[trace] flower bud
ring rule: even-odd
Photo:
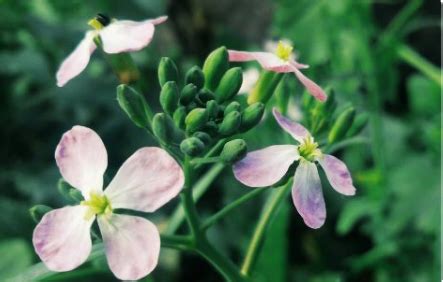
[[[256,85],[251,92],[248,97],[248,104],[252,104],[256,102],[261,102],[265,104],[271,97],[278,85],[283,76],[283,73],[277,73],[269,71],[262,71]]]
[[[328,137],[328,142],[331,144],[342,139],[352,125],[355,115],[355,110],[352,106],[342,112],[337,118],[330,131]]]
[[[200,67],[196,66],[194,66],[186,73],[185,78],[185,83],[188,84],[192,83],[193,84],[199,89],[203,88],[205,82],[205,78],[203,72]]]
[[[198,131],[193,134],[193,137],[195,137],[199,139],[203,142],[205,146],[209,145],[211,142],[211,137],[208,133],[200,131]]]
[[[180,145],[180,148],[183,153],[192,157],[193,157],[197,156],[203,152],[204,148],[204,144],[199,138],[195,137],[191,137],[182,141]]]
[[[214,91],[217,87],[221,78],[228,68],[229,66],[228,57],[228,53],[226,47],[222,46],[210,53],[206,59],[203,66],[203,71],[205,78],[205,87],[210,90]]]
[[[171,116],[172,116],[178,105],[179,95],[179,93],[177,85],[175,81],[167,81],[163,86],[160,93],[160,98],[159,98],[161,106],[164,111]]]
[[[233,111],[224,117],[224,118],[220,126],[219,125],[218,133],[223,136],[229,136],[233,134],[237,131],[241,124],[241,114],[237,111]]]
[[[29,212],[32,218],[35,222],[36,223],[40,222],[41,218],[48,212],[52,210],[54,210],[50,207],[45,205],[36,205],[29,209]]]
[[[242,114],[240,130],[244,132],[252,128],[259,123],[261,119],[263,116],[265,108],[264,104],[260,102],[256,102],[245,109]]]
[[[218,86],[216,91],[217,97],[217,101],[221,103],[225,101],[231,100],[238,92],[243,82],[243,78],[242,71],[240,67],[235,67],[228,70],[223,76]]]
[[[206,103],[206,111],[207,109],[209,119],[218,117],[219,112],[219,107],[218,103],[214,100],[211,100]]]
[[[366,126],[369,119],[369,115],[367,113],[363,113],[358,115],[357,115],[351,127],[347,133],[346,136],[348,137],[352,137],[358,135],[365,127]]]
[[[246,156],[247,152],[247,146],[246,142],[242,139],[235,139],[230,141],[225,144],[221,153],[220,154],[220,159],[225,162],[232,163],[233,163],[241,159]]]
[[[157,113],[154,117],[152,123],[152,127],[154,135],[163,143],[173,143],[177,144],[184,139],[184,133],[180,130],[175,127],[174,122],[169,116],[164,113]]]
[[[210,122],[207,122],[203,129],[206,132],[212,136],[216,136],[218,132],[218,128],[219,128],[217,124],[213,121],[208,121]]]
[[[208,120],[208,114],[206,110],[202,108],[196,108],[187,114],[187,115],[185,119],[185,124],[187,133],[188,132],[194,132],[204,127],[206,123]]]
[[[173,119],[176,126],[181,129],[185,129],[185,119],[187,114],[186,109],[184,106],[179,106],[175,111],[173,115]]]
[[[122,84],[117,87],[117,100],[120,106],[126,113],[133,123],[139,127],[144,128],[148,127],[150,123],[150,119],[147,107],[148,107],[145,98],[139,93],[132,88],[124,84]]]
[[[178,80],[178,70],[175,64],[171,59],[167,57],[163,57],[160,61],[158,68],[158,80],[159,78],[160,87],[163,87],[165,83],[169,81],[173,81],[177,82]]]
[[[231,112],[235,111],[240,112],[241,108],[240,103],[236,101],[232,101],[234,102],[229,103],[224,110],[224,116],[226,116]]]
[[[202,104],[204,104],[209,101],[215,99],[215,95],[209,90],[207,89],[201,89],[197,95],[197,97]]]
[[[191,103],[195,98],[197,94],[198,90],[196,86],[195,85],[191,83],[192,84],[188,84],[184,87],[183,88],[180,95],[180,103],[183,105],[187,105]]]

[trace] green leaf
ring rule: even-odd
[[[12,277],[12,276],[21,272],[32,264],[32,249],[25,240],[16,238],[14,239],[4,240],[0,242],[0,253],[2,257],[0,261],[0,281],[3,281],[8,278]]]

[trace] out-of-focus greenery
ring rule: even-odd
[[[34,224],[28,213],[30,207],[39,203],[59,208],[65,204],[55,188],[60,175],[53,159],[55,147],[62,133],[76,124],[86,125],[99,133],[109,150],[110,178],[122,162],[139,147],[154,143],[144,132],[132,126],[115,101],[115,87],[118,82],[99,53],[95,54],[85,72],[62,88],[56,88],[54,75],[60,63],[83,36],[87,20],[99,12],[105,12],[114,17],[138,20],[168,14],[169,21],[157,29],[154,41],[147,49],[132,55],[143,73],[143,88],[151,104],[158,108],[158,87],[155,70],[161,56],[171,56],[183,71],[192,63],[201,63],[209,51],[220,45],[235,49],[262,49],[265,40],[287,38],[294,42],[300,61],[312,66],[306,73],[322,85],[333,86],[339,103],[352,103],[358,110],[370,113],[370,123],[363,133],[371,142],[336,152],[350,166],[358,192],[354,198],[341,197],[324,182],[328,216],[325,227],[314,231],[305,226],[288,198],[279,211],[268,232],[254,278],[259,281],[434,281],[440,278],[440,203],[441,107],[440,50],[437,40],[440,34],[439,5],[437,1],[303,0],[261,1],[257,0],[83,1],[2,1],[0,10],[0,77],[2,88],[0,108],[0,190],[0,281],[13,276],[38,261],[32,249],[31,238]],[[210,230],[211,241],[237,261],[241,260],[267,194],[246,204]],[[146,281],[217,281],[222,280],[207,263],[192,255],[162,249],[161,264]],[[199,204],[203,215],[212,213],[245,192],[247,188],[235,181],[227,169]],[[56,277],[56,281],[83,281],[112,280],[104,261],[94,261],[76,271]],[[259,126],[260,140],[252,131],[248,143],[251,150],[286,141],[270,121]],[[287,79],[291,97],[290,113],[300,101],[302,89],[295,79]],[[160,226],[176,202],[168,205],[156,219]]]

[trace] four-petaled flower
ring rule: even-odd
[[[150,273],[157,265],[160,248],[160,237],[156,226],[144,218],[114,213],[112,209],[129,209],[145,212],[153,212],[175,197],[181,191],[184,181],[183,171],[176,161],[160,148],[152,147],[141,148],[125,161],[107,188],[103,191],[103,176],[107,166],[107,152],[101,139],[93,130],[80,126],[75,126],[63,135],[55,153],[56,162],[63,177],[70,185],[80,190],[85,200],[78,205],[53,210],[45,214],[35,229],[33,235],[33,243],[37,254],[49,269],[55,271],[69,271],[81,265],[89,256],[91,249],[90,227],[96,218],[102,235],[107,259],[111,271],[120,279],[136,280]]]
[[[320,180],[317,168],[315,162],[318,162],[325,172],[327,178],[333,188],[338,192],[345,195],[354,195],[356,190],[353,185],[351,176],[345,164],[334,156],[322,153],[318,147],[310,133],[303,126],[288,119],[283,116],[274,108],[273,113],[279,125],[297,141],[301,144],[297,145],[276,145],[248,153],[246,157],[235,164],[233,168],[234,174],[237,180],[250,187],[264,187],[272,185],[278,182],[287,172],[292,163],[299,160],[299,164],[296,170],[292,187],[292,197],[294,205],[306,224],[312,228],[319,228],[324,224],[326,217],[326,209]]]
[[[142,21],[120,20],[115,20],[111,22],[105,15],[100,15],[88,23],[96,29],[86,32],[85,36],[74,50],[62,63],[56,75],[57,81],[57,85],[60,87],[64,86],[67,82],[81,73],[85,69],[89,62],[90,57],[96,48],[93,37],[100,36],[104,52],[111,54],[136,51],[140,50],[148,45],[151,41],[153,37],[156,25],[160,24],[167,20],[167,16],[162,16],[154,19],[150,19]]]
[[[296,62],[292,53],[293,47],[281,41],[280,41],[276,49],[275,53],[265,52],[249,52],[232,50],[228,50],[229,56],[229,60],[233,62],[240,62],[256,60],[265,70],[267,70],[279,73],[293,73],[312,95],[317,99],[324,102],[327,98],[325,93],[320,86],[305,76],[300,70],[310,67],[307,65]]]

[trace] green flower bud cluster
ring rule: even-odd
[[[361,113],[357,114],[355,108],[349,105],[338,107],[335,97],[335,93],[332,89],[328,89],[328,98],[325,103],[321,103],[314,100],[311,95],[304,95],[301,105],[305,113],[305,122],[313,135],[320,136],[322,135],[327,138],[328,144],[332,144],[347,138],[353,137],[360,133],[365,127],[368,121],[368,113]]]
[[[243,77],[241,68],[237,67],[229,68],[228,53],[226,47],[220,47],[212,52],[205,61],[203,67],[193,66],[185,73],[184,83],[180,80],[177,68],[173,61],[168,58],[162,58],[158,68],[158,77],[161,88],[159,100],[164,113],[154,115],[152,123],[153,131],[156,137],[166,143],[179,144],[180,150],[185,154],[193,157],[197,157],[209,149],[217,140],[247,131],[259,123],[264,113],[264,103],[258,102],[248,105],[236,96],[242,84]]]

